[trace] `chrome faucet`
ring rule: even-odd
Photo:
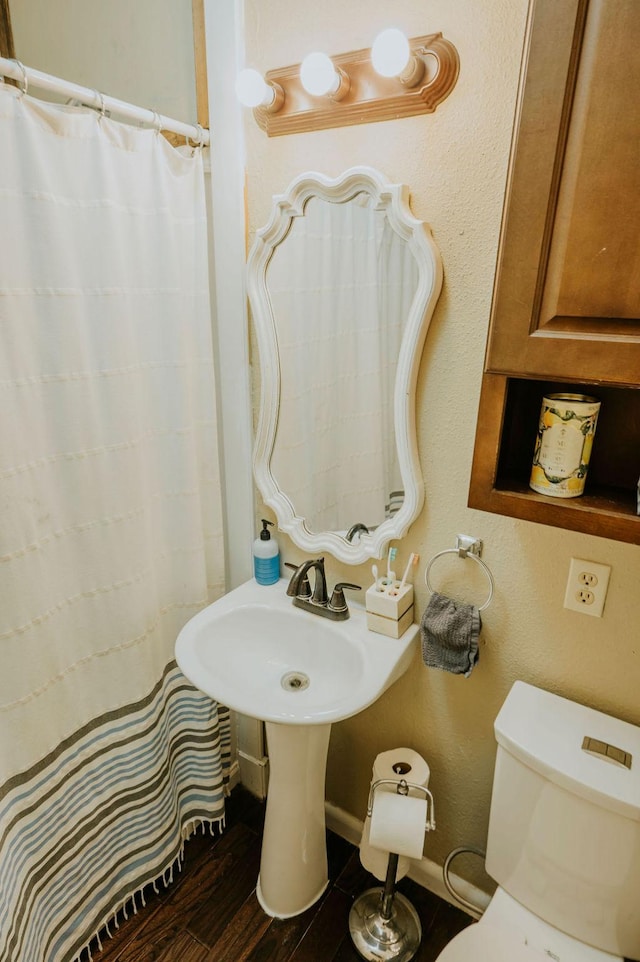
[[[348,583],[339,583],[335,585],[330,600],[328,596],[324,564],[324,558],[319,558],[306,561],[297,566],[285,562],[286,566],[295,569],[287,589],[287,595],[293,597],[293,604],[315,614],[335,620],[345,620],[349,618],[350,614],[344,595],[344,588],[360,590],[360,586]],[[307,572],[314,568],[314,585],[312,594]]]

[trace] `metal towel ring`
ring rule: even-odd
[[[489,582],[489,594],[487,599],[483,605],[478,607],[478,611],[483,611],[490,605],[494,592],[494,580],[490,570],[486,564],[477,554],[470,550],[465,550],[458,548],[449,548],[436,553],[427,566],[425,573],[425,584],[432,594],[435,590],[429,580],[429,573],[435,561],[439,558],[447,554],[455,554],[464,558],[470,558],[479,564],[486,575]]]

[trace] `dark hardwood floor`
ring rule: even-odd
[[[239,786],[227,801],[227,827],[221,836],[196,834],[186,845],[184,866],[166,889],[160,883],[158,895],[150,885],[144,894],[146,906],[127,919],[119,917],[119,928],[110,925],[111,938],[104,934],[101,952],[96,942],[91,947],[94,962],[361,962],[349,935],[348,916],[353,899],[364,890],[382,884],[362,868],[357,848],[329,831],[328,842],[330,884],[322,898],[302,915],[284,921],[265,916],[256,899],[255,886],[258,874],[264,806]],[[405,878],[397,886],[413,903],[421,919],[423,938],[415,962],[433,962],[445,944],[473,920],[466,914]]]

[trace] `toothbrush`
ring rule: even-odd
[[[409,558],[399,587],[399,593],[403,590],[410,572],[411,568],[416,566],[420,559],[420,555],[416,553],[412,553]]]
[[[375,590],[379,590],[379,578],[378,567],[374,564],[372,567],[372,573],[374,581]]]
[[[395,572],[391,570],[391,565],[395,560],[397,553],[397,547],[393,547],[389,549],[388,557],[387,572],[387,578],[386,580],[387,584],[392,584],[395,580]]]

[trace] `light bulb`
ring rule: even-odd
[[[405,35],[399,29],[390,28],[381,32],[376,38],[372,47],[372,64],[377,73],[385,77],[394,77],[400,75],[406,68],[411,56],[409,43]]]
[[[302,62],[300,72],[300,78],[302,85],[307,92],[314,96],[322,96],[335,93],[340,87],[341,79],[330,58],[325,53],[315,52],[307,55]]]
[[[248,68],[241,71],[236,78],[235,88],[238,99],[245,106],[251,108],[272,106],[276,98],[276,92],[272,85],[268,84],[257,70]]]

